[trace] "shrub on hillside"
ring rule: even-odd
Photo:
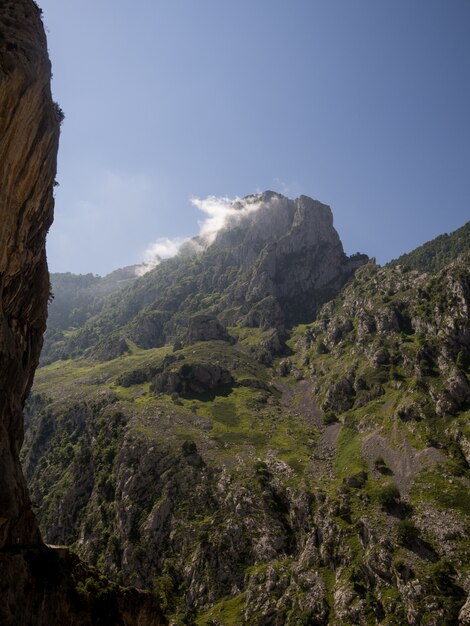
[[[412,520],[406,518],[399,521],[397,527],[397,539],[399,544],[405,547],[409,548],[413,546],[419,538],[419,529],[415,525]]]
[[[398,504],[400,497],[400,492],[397,486],[392,481],[380,488],[377,494],[377,501],[384,509],[389,510]]]
[[[326,411],[323,416],[322,418],[323,424],[328,425],[335,423],[338,421],[336,414],[332,411]]]

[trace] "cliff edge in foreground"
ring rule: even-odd
[[[1,298],[0,321],[0,546],[38,544],[39,534],[31,509],[18,458],[23,436],[22,408],[29,392],[41,349],[47,314],[48,274],[45,253],[45,238],[53,216],[53,185],[55,173],[60,121],[58,111],[51,98],[50,85],[51,72],[46,42],[39,11],[32,1],[1,3],[0,78],[0,210],[2,228],[0,232],[0,288]]]
[[[32,0],[4,0],[0,5],[0,185],[0,388],[0,619],[1,625],[108,624],[158,624],[165,623],[152,596],[114,586],[66,550],[54,550],[43,545],[28,495],[19,460],[19,452],[23,438],[23,406],[30,389],[39,357],[46,322],[49,282],[45,250],[45,238],[53,216],[53,190],[60,125],[62,113],[52,100],[50,88],[51,71],[40,10]]]

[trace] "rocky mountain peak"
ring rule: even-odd
[[[330,207],[307,196],[290,199],[271,190],[237,200],[225,212],[222,226],[211,238],[202,236],[189,241],[176,257],[163,261],[155,268],[106,301],[94,299],[92,311],[86,303],[81,319],[91,319],[69,340],[50,326],[48,336],[54,337],[54,347],[48,340],[42,358],[56,358],[65,354],[78,354],[88,348],[93,348],[100,358],[113,358],[125,351],[127,339],[144,348],[158,347],[168,342],[186,342],[193,315],[204,314],[216,319],[223,327],[237,326],[276,330],[279,338],[285,337],[286,331],[296,323],[312,321],[322,304],[334,297],[359,267],[369,260],[366,255],[347,256],[334,225]],[[71,318],[65,310],[59,315],[66,320]],[[51,307],[51,319],[55,319],[55,302]],[[74,309],[80,308],[80,303],[74,302]],[[57,303],[65,301],[58,294]]]
[[[339,241],[339,237],[333,227],[333,217],[330,207],[308,197],[304,195],[292,200],[281,194],[269,190],[258,194],[248,196],[233,203],[234,214],[230,215],[224,228],[220,230],[214,240],[213,245],[217,247],[231,247],[235,245],[250,242],[259,246],[268,243],[272,243],[286,236],[293,236],[295,229],[303,229],[302,239],[308,244],[323,239],[336,245]]]
[[[277,316],[277,305],[282,311],[281,315],[287,324],[312,319],[321,304],[335,295],[358,267],[368,260],[366,254],[350,260],[345,253],[339,236],[333,225],[333,216],[330,207],[307,196],[301,196],[293,200],[272,191],[267,191],[238,201],[239,214],[219,232],[212,246],[212,251],[223,250],[247,273],[246,290],[241,295],[245,302],[259,303],[266,298],[274,298],[275,302],[270,302],[269,307],[274,314],[260,325],[274,325],[273,315]],[[250,314],[245,319],[248,325],[259,324],[259,316]],[[232,305],[233,298],[228,297]]]

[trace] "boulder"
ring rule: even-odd
[[[234,339],[229,335],[224,327],[215,316],[200,314],[190,318],[188,326],[187,339],[187,343],[192,344],[201,341],[221,340],[233,343]]]
[[[200,394],[211,391],[223,386],[233,384],[234,380],[230,372],[219,365],[197,363],[195,364],[185,364],[180,367],[179,370],[165,371],[156,375],[153,385],[153,390],[157,392],[170,394],[175,392],[183,394]]]

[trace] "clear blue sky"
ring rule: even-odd
[[[101,273],[141,260],[144,250],[158,238],[196,235],[201,215],[189,200],[214,195],[236,197],[271,188],[293,197],[304,193],[332,206],[336,226],[348,253],[363,251],[385,262],[441,233],[451,231],[470,219],[470,0],[157,0],[41,0],[53,67],[53,91],[66,116],[61,137],[55,222],[47,240],[50,270]]]

